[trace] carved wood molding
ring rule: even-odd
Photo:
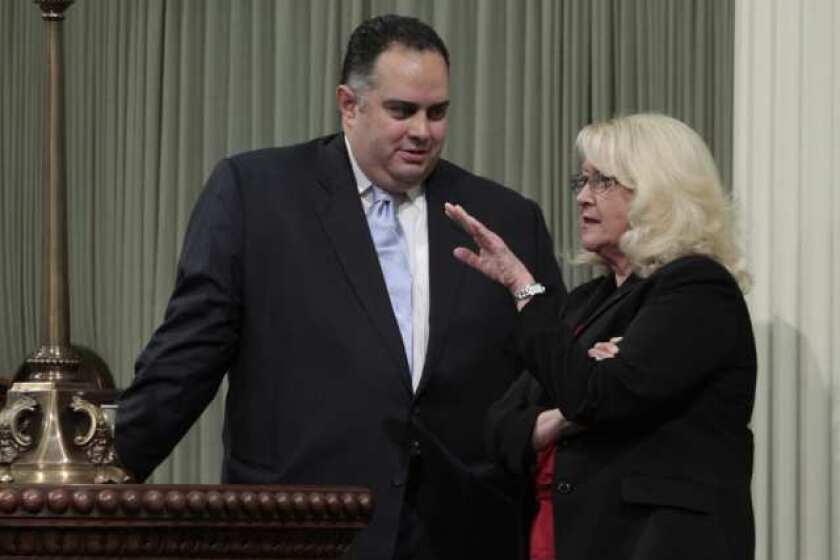
[[[373,505],[369,491],[356,488],[261,486],[99,485],[11,485],[0,489],[0,558],[74,557],[95,558],[284,558],[288,559],[337,558],[348,548],[357,532],[365,527],[371,516]]]

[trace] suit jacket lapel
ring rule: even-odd
[[[393,313],[382,272],[373,244],[344,143],[343,136],[339,134],[322,147],[319,156],[319,181],[327,194],[316,207],[324,228],[333,245],[337,256],[362,306],[370,318],[388,352],[405,374],[400,376],[407,388],[411,390],[408,365],[397,323]]]
[[[429,260],[430,305],[429,316],[429,339],[424,370],[417,393],[421,393],[428,381],[429,372],[433,371],[436,363],[441,357],[452,312],[456,308],[465,265],[457,261],[453,255],[453,249],[458,246],[471,245],[470,239],[459,227],[446,217],[443,210],[445,202],[464,204],[453,184],[454,179],[447,171],[446,164],[442,162],[427,181],[426,188]]]

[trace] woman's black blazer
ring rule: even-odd
[[[669,263],[645,279],[631,278],[616,290],[612,277],[599,278],[577,288],[568,296],[560,321],[549,298],[536,297],[521,311],[517,348],[532,375],[524,374],[491,410],[488,419],[488,443],[495,457],[515,474],[533,473],[534,455],[529,439],[538,412],[555,407],[584,429],[557,442],[553,501],[557,557],[563,560],[606,559],[742,559],[754,557],[754,527],[750,491],[753,451],[752,435],[748,427],[755,395],[756,357],[750,317],[738,285],[725,268],[707,257],[688,256]],[[585,353],[594,343],[622,336],[617,357],[597,362]]]

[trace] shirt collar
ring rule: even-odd
[[[360,196],[365,196],[372,185],[372,181],[367,177],[358,164],[353,153],[348,137],[344,134],[344,139],[350,161],[358,192]],[[409,202],[413,202],[423,191],[423,184],[412,187],[405,193]]]

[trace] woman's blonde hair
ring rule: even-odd
[[[635,114],[588,125],[579,132],[576,143],[578,150],[602,175],[614,177],[624,186],[635,193],[628,211],[629,229],[620,237],[619,248],[629,260],[636,274],[646,277],[662,266],[682,256],[697,254],[710,256],[730,271],[744,292],[749,288],[750,280],[742,254],[734,239],[731,203],[723,190],[716,165],[708,148],[700,136],[683,122],[661,114]],[[583,260],[595,262],[600,259],[589,252]]]

